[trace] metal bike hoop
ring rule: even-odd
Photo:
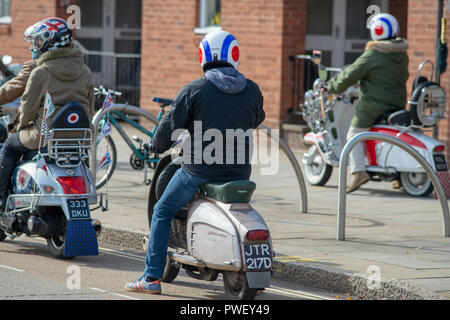
[[[300,187],[302,204],[302,212],[307,213],[307,194],[306,187],[301,168],[295,156],[287,144],[274,133],[273,133],[271,129],[262,124],[258,127],[265,129],[270,137],[275,139],[279,144],[287,156],[294,170]],[[140,108],[134,106],[123,104],[114,104],[105,111],[99,110],[94,116],[92,123],[94,129],[93,140],[95,142],[97,138],[97,127],[104,114],[111,111],[120,111],[140,115],[156,124],[159,123],[158,119],[150,113]],[[90,167],[92,172],[96,173],[96,143],[93,143],[92,154],[90,160]],[[94,183],[96,183],[96,177],[94,173]]]
[[[307,195],[306,186],[301,168],[298,162],[296,157],[292,151],[284,140],[279,138],[278,134],[273,133],[271,129],[266,126],[262,124],[259,127],[266,130],[268,135],[269,136],[277,141],[282,150],[284,151],[290,162],[295,172],[300,189],[301,193],[301,197],[302,211],[303,213],[307,213]]]
[[[90,167],[93,173],[94,180],[94,184],[96,184],[96,173],[95,175],[97,169],[96,164],[97,164],[96,153],[97,144],[96,144],[98,128],[97,127],[99,122],[106,113],[114,111],[120,111],[125,113],[129,113],[141,116],[151,121],[156,124],[159,123],[158,119],[150,113],[143,109],[138,107],[126,104],[113,104],[106,110],[102,112],[101,109],[95,114],[93,118],[92,123],[94,129],[93,138],[92,137],[93,142],[92,153],[90,159]]]
[[[372,132],[362,132],[351,138],[345,145],[342,151],[339,167],[338,205],[337,228],[337,240],[345,240],[345,228],[346,206],[346,192],[347,166],[349,154],[356,144],[367,140],[376,140],[388,142],[402,149],[411,155],[424,169],[430,178],[439,198],[441,204],[443,216],[443,233],[445,237],[450,237],[450,219],[448,203],[443,189],[441,184],[429,163],[413,148],[404,142],[397,138],[384,134]]]

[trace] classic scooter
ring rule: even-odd
[[[229,299],[251,300],[255,297],[258,289],[263,289],[269,287],[273,266],[273,257],[272,242],[269,230],[262,216],[248,204],[256,187],[254,182],[245,180],[225,183],[211,182],[200,186],[197,197],[179,211],[172,222],[169,243],[169,247],[162,282],[172,282],[178,275],[180,268],[184,268],[187,274],[196,279],[210,281],[215,281],[221,272],[223,276],[223,281],[226,294]],[[161,158],[156,167],[150,188],[148,202],[148,217],[150,226],[154,206],[163,193],[170,180],[180,165],[178,160],[172,160],[172,155]]]
[[[97,237],[101,230],[101,223],[97,220],[91,218],[89,205],[97,203],[97,195],[94,181],[90,172],[85,163],[89,156],[92,135],[89,118],[80,104],[72,101],[59,109],[53,118],[49,134],[47,147],[39,154],[35,151],[31,151],[22,158],[21,162],[14,171],[11,183],[11,188],[4,213],[0,215],[0,242],[8,237],[12,239],[23,234],[32,237],[38,236],[46,239],[50,253],[56,257],[66,259],[84,255],[98,255]]]
[[[353,117],[359,94],[358,90],[355,86],[351,86],[341,95],[330,94],[320,88],[325,85],[329,72],[338,72],[343,70],[338,68],[328,68],[321,65],[321,52],[317,50],[311,55],[300,55],[296,58],[310,60],[316,63],[319,69],[319,78],[314,81],[313,89],[305,92],[302,115],[311,131],[304,135],[304,141],[312,145],[304,155],[302,161],[304,165],[306,180],[312,185],[322,186],[326,184],[331,175],[333,167],[339,166],[339,161],[342,150],[346,142],[346,135]],[[420,65],[410,100],[408,102],[410,109],[383,115],[369,131],[381,133],[396,137],[413,147],[428,161],[435,171],[447,172],[447,167],[444,152],[444,144],[424,133],[425,130],[432,130],[445,115],[445,91],[436,83],[430,81],[420,74],[422,69],[430,61],[426,61]],[[434,189],[430,179],[424,170],[412,156],[398,147],[381,141],[368,140],[364,142],[366,159],[366,170],[371,177],[371,181],[388,181],[399,180],[407,194],[414,196],[428,196]]]

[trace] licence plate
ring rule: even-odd
[[[266,270],[271,269],[272,265],[272,261],[271,252],[269,244],[266,243],[262,244],[244,244],[244,255],[245,263],[247,267],[247,270]]]
[[[436,167],[436,171],[448,171],[447,166],[445,158],[443,154],[436,154],[432,157],[434,157],[434,159]]]
[[[67,200],[69,212],[71,219],[90,219],[90,214],[89,205],[87,199],[69,199]]]

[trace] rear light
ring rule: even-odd
[[[252,241],[260,241],[267,240],[269,236],[269,231],[267,230],[251,230],[253,231],[249,231],[246,236],[246,239]]]
[[[82,194],[86,193],[86,186],[83,177],[79,176],[62,176],[57,178],[58,183],[59,182],[63,189],[65,194]]]
[[[445,148],[444,145],[438,145],[440,146],[436,146],[433,150],[433,153],[443,152]]]

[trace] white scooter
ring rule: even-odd
[[[37,161],[36,156],[37,152],[31,151],[25,155],[13,174],[11,188],[6,207],[0,215],[0,242],[8,237],[12,239],[23,234],[32,237],[42,237],[46,239],[51,254],[56,257],[65,259],[83,255],[98,255],[97,237],[101,230],[101,223],[97,220],[91,218],[89,205],[97,203],[97,195],[94,181],[91,173],[85,163],[89,156],[92,135],[89,118],[80,104],[72,102],[58,110],[53,117],[46,150],[41,150],[41,155],[44,161]],[[8,124],[3,117],[3,126]]]
[[[227,183],[207,183],[201,186],[197,197],[189,204],[180,211],[172,221],[167,259],[162,282],[172,282],[178,275],[180,268],[184,268],[188,275],[199,280],[215,281],[222,272],[225,291],[228,298],[246,300],[254,299],[258,289],[269,287],[273,265],[273,256],[272,243],[269,230],[261,215],[248,204],[256,186],[252,181],[234,181]],[[152,180],[148,201],[148,217],[150,226],[154,206],[163,193],[171,178],[180,165],[168,155],[159,161]]]
[[[342,95],[333,95],[322,91],[321,87],[328,78],[328,71],[342,71],[336,68],[327,68],[320,65],[321,57],[321,51],[315,50],[313,56],[305,55],[296,56],[300,59],[307,59],[316,63],[319,67],[319,78],[315,80],[313,88],[305,93],[302,115],[311,131],[304,135],[304,141],[312,145],[305,154],[302,161],[305,169],[305,177],[310,184],[321,186],[326,184],[331,175],[333,167],[339,166],[339,161],[342,150],[346,142],[346,135],[355,111],[359,93],[357,88],[353,86],[349,88]],[[403,110],[390,114],[386,114],[369,130],[396,137],[413,147],[425,158],[435,171],[447,172],[447,167],[444,152],[444,144],[424,133],[425,130],[432,130],[445,115],[445,91],[437,84],[419,75],[427,60],[419,68],[409,105],[409,110]],[[407,193],[413,196],[428,196],[433,190],[433,185],[425,171],[411,155],[396,146],[381,141],[365,140],[366,170],[370,175],[372,181],[388,181],[399,180]]]

